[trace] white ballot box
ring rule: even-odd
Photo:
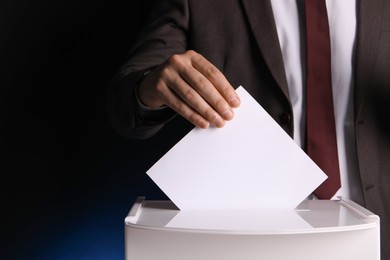
[[[149,201],[140,196],[134,204],[125,220],[125,260],[132,260],[235,260],[239,259],[248,260],[277,260],[281,259],[296,260],[322,260],[336,259],[373,260],[380,260],[380,218],[364,208],[349,200],[305,200],[294,210],[259,211],[207,210],[179,211],[171,201]]]

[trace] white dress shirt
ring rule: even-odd
[[[353,103],[353,66],[356,30],[356,0],[326,0],[330,30],[331,46],[332,81],[333,97],[335,113],[338,153],[342,186],[333,198],[340,196],[351,199],[360,204],[364,201],[358,172],[355,141]],[[294,114],[294,139],[298,145],[303,146],[305,133],[305,70],[306,63],[305,58],[305,19],[304,0],[271,0],[275,20],[280,44],[284,61],[284,65]]]

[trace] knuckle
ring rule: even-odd
[[[206,77],[215,79],[216,78],[217,78],[219,72],[217,68],[213,66],[210,66],[206,68],[205,71]]]
[[[196,51],[191,51],[189,54],[190,58],[191,56],[192,61],[196,63],[200,63],[206,59],[200,54],[195,52]]]
[[[182,82],[180,78],[179,77],[175,77],[170,80],[170,84],[169,84],[172,89],[178,89],[182,86]]]
[[[204,78],[202,77],[198,77],[194,79],[194,82],[196,86],[199,91],[202,91],[206,89],[208,85],[208,81]]]
[[[172,66],[176,66],[181,63],[182,57],[181,59],[181,55],[177,54],[172,55],[169,59],[168,57],[167,63]]]
[[[181,102],[177,100],[178,101],[172,101],[169,105],[171,108],[177,112],[183,111],[182,110],[182,106],[183,108],[182,102]]]
[[[200,56],[202,56],[193,50],[188,50],[184,53],[187,55],[193,57]]]
[[[195,96],[195,91],[193,89],[189,88],[188,91],[187,89],[183,95],[184,99],[188,100],[192,100]]]

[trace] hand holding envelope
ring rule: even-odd
[[[250,95],[241,85],[236,91],[242,101],[240,107],[235,109],[235,118],[222,128],[211,127],[207,129],[194,128],[146,172],[150,177],[181,210],[254,210],[277,209],[293,209],[298,205],[328,177],[323,172]]]

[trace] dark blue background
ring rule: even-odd
[[[154,138],[142,141],[128,140],[114,133],[107,122],[105,106],[105,90],[114,73],[124,61],[127,52],[144,22],[154,0],[131,1],[120,0],[52,1],[2,0],[0,4],[0,137],[1,206],[2,216],[1,230],[2,240],[1,259],[124,259],[124,219],[137,196],[145,196],[149,199],[165,199],[164,195],[146,175],[146,170],[189,130],[190,126],[179,119]]]

